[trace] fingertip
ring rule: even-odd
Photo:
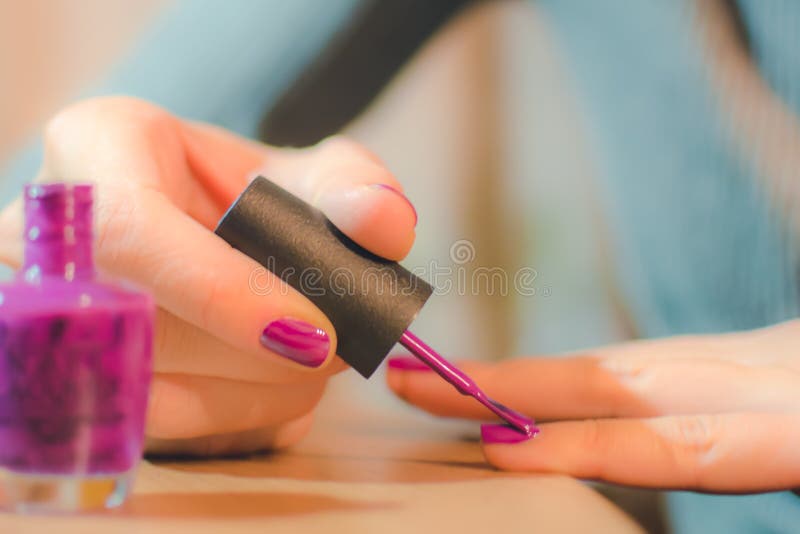
[[[422,362],[412,356],[404,355],[391,356],[387,361],[387,370],[386,379],[388,387],[397,395],[405,400],[408,400],[407,384],[409,379],[413,379],[413,376],[418,373],[429,373],[433,371]]]
[[[318,205],[335,226],[364,248],[384,258],[395,261],[403,259],[409,252],[415,239],[416,211],[410,201],[398,189],[383,183],[357,185],[341,189],[329,189],[319,198]]]
[[[401,398],[404,398],[403,393],[403,386],[404,382],[403,373],[389,368],[386,374],[386,381],[387,385],[394,394]]]
[[[400,202],[399,206],[403,208],[402,211],[409,212],[409,210],[413,217],[412,227],[413,225],[415,227],[418,221],[418,214],[413,204],[404,193],[398,188],[385,183],[375,183],[367,185],[373,190],[379,192],[386,192],[391,194],[393,199],[401,201]]]
[[[303,416],[284,424],[279,427],[270,443],[268,444],[270,449],[279,450],[293,446],[307,436],[311,430],[313,426],[315,415],[313,411]]]
[[[393,261],[401,260],[408,254],[414,241],[417,218],[416,210],[403,192],[402,186],[388,169],[365,149],[356,143],[345,138],[333,137],[322,142],[308,153],[302,154],[290,165],[280,165],[274,156],[267,168],[263,169],[271,179],[297,196],[321,210],[334,225],[351,239],[374,254]]]
[[[386,378],[386,383],[390,390],[400,399],[410,405],[416,406],[413,397],[410,395],[407,378],[407,373],[394,369],[387,369]]]

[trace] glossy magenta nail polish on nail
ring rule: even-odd
[[[487,444],[512,444],[526,441],[536,436],[541,431],[534,427],[529,434],[524,433],[515,428],[505,424],[485,424],[481,426],[481,437],[483,442]]]
[[[387,365],[390,369],[404,371],[433,371],[430,367],[416,358],[411,356],[403,355],[389,357]]]
[[[371,184],[370,187],[381,190],[389,191],[395,194],[403,199],[411,209],[413,213],[415,219],[414,224],[416,226],[418,219],[418,215],[415,207],[404,193],[397,189],[389,185],[381,183],[377,183],[375,184]]]
[[[6,496],[10,508],[24,512],[62,512],[117,506],[126,499],[143,447],[145,418],[151,373],[154,303],[148,295],[100,279],[96,276],[92,255],[92,186],[86,185],[47,184],[26,186],[24,197],[25,210],[24,265],[13,284],[0,284],[0,493]]]
[[[328,354],[330,346],[330,339],[325,331],[311,324],[299,320],[288,318],[284,318],[272,322],[264,330],[260,339],[261,343],[264,347],[304,366],[315,368],[321,366]]]

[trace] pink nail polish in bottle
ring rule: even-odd
[[[118,506],[126,499],[143,447],[144,424],[151,373],[154,304],[149,295],[97,278],[92,258],[92,185],[47,184],[26,186],[24,197],[25,207],[24,264],[13,283],[0,285],[0,502],[0,506],[19,512],[66,512]]]

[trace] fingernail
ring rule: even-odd
[[[432,371],[432,369],[416,358],[409,356],[401,355],[388,358],[388,367],[391,369],[405,371]]]
[[[369,187],[375,189],[389,191],[402,198],[411,209],[413,213],[415,219],[414,223],[415,227],[418,221],[418,217],[417,212],[414,206],[408,198],[399,190],[389,185],[381,183],[377,183],[375,184],[370,184]]]
[[[510,426],[502,424],[485,424],[481,426],[481,437],[483,442],[487,444],[512,444],[526,441],[538,434],[538,429],[529,436]]]
[[[320,366],[325,360],[328,354],[330,346],[330,339],[325,331],[311,324],[299,320],[288,318],[284,318],[272,322],[263,330],[260,341],[264,347],[293,361],[305,366],[315,368]]]

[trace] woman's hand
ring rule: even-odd
[[[107,98],[79,103],[56,116],[46,128],[44,164],[37,179],[97,183],[96,260],[104,272],[134,281],[153,293],[159,306],[156,335],[155,370],[147,426],[149,452],[210,454],[240,452],[292,444],[305,434],[329,376],[345,367],[335,356],[336,334],[329,320],[301,294],[260,269],[260,265],[233,249],[211,232],[220,217],[256,173],[261,173],[318,207],[347,235],[378,255],[400,260],[413,244],[416,215],[398,183],[375,156],[353,142],[336,138],[306,150],[280,150],[242,139],[215,127],[181,120],[150,104],[129,98]],[[19,200],[0,214],[0,260],[17,267],[21,261],[21,213]],[[250,287],[253,274],[258,273],[258,288]]]
[[[564,473],[577,477],[647,487],[696,489],[715,492],[752,492],[800,487],[800,319],[772,327],[727,335],[682,337],[635,342],[585,352],[571,357],[518,359],[493,365],[476,363],[463,366],[492,397],[543,422],[540,435],[531,440],[510,444],[486,442],[491,432],[484,432],[484,452],[490,463],[505,470]],[[434,374],[418,370],[389,369],[388,384],[403,399],[433,414],[479,419],[491,418],[479,404],[459,395]]]

